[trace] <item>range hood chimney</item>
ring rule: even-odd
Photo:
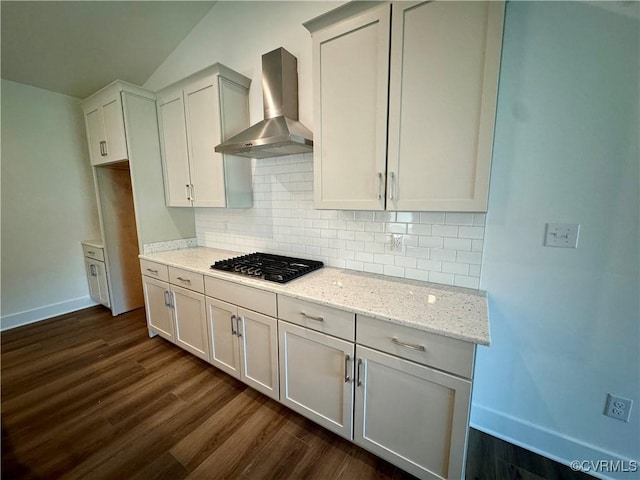
[[[264,116],[264,120],[252,126],[215,147],[216,152],[232,154],[252,158],[265,158],[309,152],[313,149],[313,133],[298,121],[298,93],[297,58],[283,48],[279,48],[262,56],[262,77]]]

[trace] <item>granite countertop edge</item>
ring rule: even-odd
[[[195,247],[154,253],[140,254],[139,258],[270,292],[308,301],[436,334],[485,346],[490,346],[489,318],[485,291],[477,290],[328,267],[317,270],[285,284],[280,284],[210,269],[210,265],[217,261],[245,254],[206,247]],[[432,315],[421,313],[431,308],[424,300],[425,296],[450,305],[435,310]],[[395,297],[384,300],[385,294],[397,294]],[[363,306],[373,302],[373,307]],[[361,289],[353,294],[348,291]],[[404,306],[398,306],[402,300]]]

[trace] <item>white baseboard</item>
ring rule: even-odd
[[[628,469],[633,460],[605,450],[566,435],[480,405],[472,404],[470,425],[474,428],[488,434],[568,466],[573,461],[601,461],[619,462]],[[605,480],[637,480],[640,470],[633,472],[603,472],[588,471],[589,475]]]
[[[37,308],[0,317],[0,332],[53,317],[93,306],[98,304],[89,296],[85,296],[66,301]]]

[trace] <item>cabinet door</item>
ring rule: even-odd
[[[353,403],[353,368],[354,344],[286,322],[279,321],[279,346],[281,402],[297,412],[326,428],[350,440],[352,439]]]
[[[386,138],[390,7],[386,4],[367,11],[363,14],[320,31],[313,36],[314,109],[314,208],[384,210],[384,177],[386,161]]]
[[[97,285],[97,293],[98,297],[97,300],[106,307],[110,307],[109,291],[108,286],[105,264],[104,262],[97,261],[92,264],[94,265],[95,277]]]
[[[471,386],[470,382],[415,363],[357,345],[356,350],[356,376],[354,441],[368,450],[420,478],[459,479],[463,478]]]
[[[170,306],[169,293],[169,284],[146,276],[142,276],[145,308],[148,327],[150,335],[157,334],[173,342],[174,342],[174,329],[173,312]]]
[[[503,2],[398,2],[393,4],[389,106],[389,140],[387,210],[486,211],[490,164],[491,160],[504,9]]]
[[[193,187],[194,206],[207,207],[226,207],[223,159],[222,154],[215,152],[215,146],[222,142],[221,133],[218,88],[218,79],[213,75],[195,82],[184,89],[184,95],[188,146],[191,180]]]
[[[106,144],[105,146],[107,162],[114,162],[128,159],[124,121],[123,110],[120,92],[115,92],[112,96],[105,98],[102,103],[102,110],[104,119]]]
[[[278,361],[277,319],[238,307],[238,328],[237,335],[240,343],[241,373],[241,380],[253,388],[274,399],[279,400]]]
[[[89,287],[89,292],[91,297],[95,300],[101,303],[100,298],[100,293],[97,275],[95,268],[95,262],[91,260],[85,259],[85,266]]]
[[[209,341],[207,333],[207,327],[204,295],[196,292],[172,285],[171,289],[173,300],[173,305],[175,325],[175,343],[182,348],[199,357],[205,360],[209,361]]]
[[[91,165],[97,165],[107,162],[105,150],[102,142],[106,142],[104,130],[104,121],[102,111],[99,107],[97,107],[85,114],[85,121],[87,133],[87,138],[90,156]]]
[[[185,123],[185,116],[182,89],[169,93],[158,101],[158,113],[164,172],[166,202],[168,206],[191,206],[191,181],[189,171],[189,162],[187,150],[187,135]]]
[[[206,302],[207,317],[209,330],[209,339],[211,348],[210,361],[213,365],[236,378],[240,378],[240,371],[239,364],[240,360],[239,351],[239,346],[237,338],[237,307],[231,304],[218,300],[207,297]]]

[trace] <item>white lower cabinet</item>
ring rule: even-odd
[[[210,360],[212,364],[262,393],[274,399],[279,401],[277,320],[272,317],[240,307],[224,301],[206,297],[206,313],[208,321],[211,350]]]
[[[421,479],[462,479],[464,475],[473,369],[476,348],[474,344],[398,324],[215,278],[142,259],[141,265],[148,325],[150,335],[160,335],[300,414]]]
[[[150,336],[158,335],[172,342],[201,359],[209,361],[210,352],[208,339],[205,306],[205,298],[202,293],[175,285],[161,279],[166,277],[167,266],[158,264],[154,266],[149,262],[142,262],[142,270],[161,278],[154,278],[146,275],[142,276],[147,322]],[[189,280],[188,276],[202,281],[202,275],[193,276],[189,271],[182,275],[177,274],[180,279]]]
[[[295,411],[328,429],[350,440],[352,439],[353,408],[353,372],[354,344],[337,338],[283,321],[278,321],[279,332],[280,380],[281,402]]]
[[[209,360],[209,349],[206,320],[205,307],[205,298],[203,294],[198,293],[176,286],[172,285],[170,290],[175,326],[175,344],[204,360]]]
[[[85,264],[89,287],[90,296],[95,300],[107,307],[110,307],[108,284],[105,266],[105,262],[85,258]]]
[[[169,298],[169,283],[143,275],[142,278],[145,306],[147,322],[150,336],[158,335],[175,343],[173,313]]]
[[[110,294],[108,284],[106,267],[105,262],[104,249],[95,245],[95,242],[84,241],[82,245],[84,256],[84,260],[88,283],[90,296],[96,301],[109,308],[110,308]]]
[[[420,478],[435,479],[463,479],[471,386],[471,382],[413,362],[357,345],[356,350],[356,372],[354,438],[355,443]]]

